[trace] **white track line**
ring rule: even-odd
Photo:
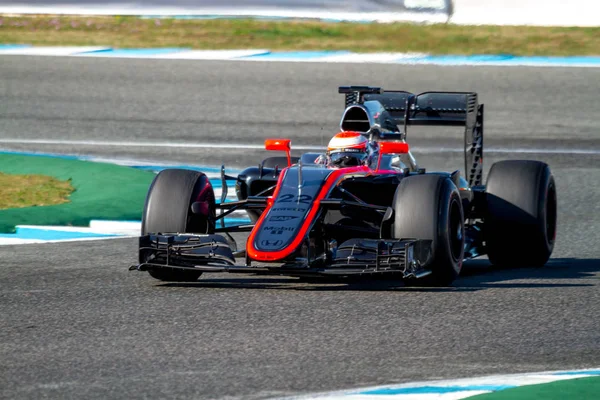
[[[255,150],[264,150],[264,145],[260,144],[230,143],[226,143],[179,142],[149,142],[115,141],[75,140],[45,139],[0,139],[0,144],[22,144],[59,145],[93,146],[102,147],[130,147],[134,148],[145,147],[180,148],[236,149]],[[600,155],[600,149],[562,148],[511,148],[501,147],[495,148],[493,147],[484,149],[488,153],[555,154]],[[416,153],[436,153],[461,152],[465,150],[461,147],[414,146],[413,151]],[[324,146],[298,145],[292,145],[292,150],[323,151],[325,150]]]

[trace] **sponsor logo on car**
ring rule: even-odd
[[[277,208],[273,208],[272,211],[275,212],[281,212],[279,211],[288,212],[300,212],[304,213],[306,210],[306,208],[301,208],[283,207],[279,207]]]
[[[268,220],[275,222],[281,222],[288,221],[290,220],[300,218],[297,216],[273,216]]]
[[[271,226],[262,227],[264,231],[294,231],[294,228],[292,227],[285,227]]]
[[[278,247],[282,245],[284,241],[280,240],[263,240],[262,239],[261,244],[263,247]]]

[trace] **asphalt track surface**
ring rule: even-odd
[[[486,146],[493,148],[540,149],[538,154],[486,153],[486,169],[500,158],[535,158],[549,163],[555,175],[559,197],[559,229],[553,258],[545,268],[489,268],[486,259],[467,263],[461,277],[449,288],[405,288],[379,282],[361,285],[300,283],[296,279],[207,274],[194,284],[162,284],[146,274],[126,271],[136,258],[135,238],[73,243],[0,247],[0,398],[258,398],[418,380],[599,366],[600,362],[600,155],[600,102],[600,69],[451,67],[342,64],[120,60],[40,57],[0,57],[0,138],[80,140],[257,143],[270,136],[290,136],[295,144],[319,144],[335,132],[343,103],[335,88],[341,84],[371,84],[410,90],[477,90],[486,106]],[[164,149],[157,147],[2,145],[6,149],[87,154],[200,164],[226,163],[237,167],[255,163],[266,153],[248,150]],[[460,147],[460,132],[425,131],[409,133],[419,163],[431,170],[462,168],[460,152],[441,153],[439,146]],[[574,154],[572,149],[587,149],[591,154]]]

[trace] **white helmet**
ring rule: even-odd
[[[346,131],[336,134],[330,141],[327,148],[327,155],[331,164],[341,166],[356,166],[365,164],[367,162],[369,153],[368,140],[363,135],[358,132],[350,131]]]

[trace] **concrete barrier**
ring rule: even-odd
[[[25,5],[21,2],[9,0],[0,5],[0,14],[46,14],[79,15],[123,15],[146,16],[168,16],[186,18],[238,17],[305,18],[345,21],[363,21],[392,22],[396,21],[417,22],[434,22],[445,23],[449,19],[452,0],[245,0],[198,0],[194,2],[183,0],[141,0],[137,2],[124,2],[117,0],[36,0]]]
[[[141,0],[137,2],[123,2],[119,0],[36,0],[26,5],[13,0],[9,0],[0,5],[0,14],[43,14],[98,15],[168,16],[181,18],[258,17],[281,18],[309,18],[338,21],[446,23],[473,25],[527,25],[550,26],[600,26],[600,0],[524,0],[206,0],[193,2],[186,0]]]
[[[544,26],[600,26],[600,0],[594,0],[460,0],[454,0],[453,13],[449,21],[454,24],[477,25],[521,25]]]

